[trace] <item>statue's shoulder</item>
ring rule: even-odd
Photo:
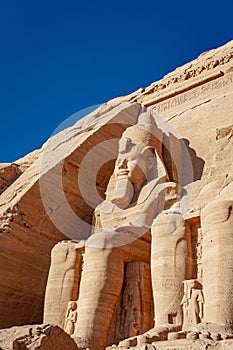
[[[112,202],[105,199],[105,200],[98,205],[95,209],[95,215],[98,215],[100,213],[110,213],[114,211],[114,209],[115,205]]]
[[[149,198],[153,200],[154,199],[158,197],[159,193],[162,189],[166,187],[165,182],[157,179],[154,179],[150,181],[142,188],[140,193],[138,199],[137,203],[139,204],[149,199]]]

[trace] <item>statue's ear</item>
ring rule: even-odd
[[[156,151],[154,147],[149,147],[151,146],[145,148],[144,153],[146,157],[146,162],[147,168],[149,171],[153,169],[154,168],[156,164],[156,160],[155,155]]]

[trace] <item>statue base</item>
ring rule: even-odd
[[[120,347],[114,345],[106,348],[106,350],[207,350],[205,349],[212,350],[217,350],[215,349],[224,350],[233,350],[233,339],[231,339],[216,341],[209,339],[202,339],[204,340],[196,339],[197,340],[191,339],[175,339],[177,340],[157,341],[150,344],[139,345],[132,347],[124,347],[120,346]]]

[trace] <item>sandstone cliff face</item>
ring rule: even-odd
[[[50,262],[50,251],[58,241],[67,238],[63,232],[67,232],[69,239],[78,234],[81,239],[89,236],[90,232],[77,225],[71,210],[67,210],[66,206],[62,204],[62,195],[58,188],[59,177],[62,170],[62,188],[69,204],[75,214],[87,223],[91,222],[93,208],[84,201],[77,182],[77,177],[80,163],[84,157],[93,146],[106,140],[119,137],[128,125],[124,123],[125,117],[130,123],[134,124],[140,109],[140,104],[127,104],[120,105],[102,106],[87,117],[71,127],[56,135],[44,145],[38,158],[1,194],[0,203],[0,215],[1,219],[0,234],[1,243],[0,262],[1,293],[0,304],[0,328],[42,321],[44,296]],[[110,161],[103,168],[106,177],[100,172],[97,179],[99,195],[103,197],[114,163]],[[41,193],[45,193],[52,200],[46,205],[51,207],[45,209],[41,197]],[[117,149],[117,143],[114,150],[109,150],[114,153]],[[57,222],[58,228],[52,223]],[[43,181],[39,184],[41,177]],[[26,163],[25,159],[22,163]]]
[[[8,187],[20,176],[21,172],[18,165],[16,164],[15,164],[4,163],[0,164],[0,193],[4,192],[4,190]]]
[[[232,182],[233,174],[232,150],[233,120],[233,40],[223,47],[204,53],[195,60],[177,69],[159,81],[126,97],[121,97],[110,101],[73,126],[56,135],[44,145],[35,157],[0,167],[0,216],[1,220],[0,233],[0,311],[0,327],[42,322],[44,296],[50,262],[50,251],[57,242],[67,238],[78,237],[83,240],[89,236],[89,228],[85,224],[91,223],[93,210],[99,202],[87,203],[77,181],[81,162],[94,146],[114,138],[119,138],[127,126],[136,123],[141,107],[141,103],[157,113],[154,117],[161,128],[164,119],[176,130],[179,136],[186,142],[193,165],[194,179],[192,186],[192,197],[188,204],[187,219],[192,222],[191,229],[197,241],[201,239],[195,218],[203,207]],[[113,170],[117,147],[117,143],[111,151],[112,157],[101,167],[96,179],[98,195],[104,199],[107,184]],[[75,215],[82,219],[83,226],[77,226],[76,220],[63,203],[63,195],[57,185],[60,174],[62,174],[62,188],[66,198]],[[164,151],[176,148],[175,141],[170,136],[169,127],[163,137]],[[171,160],[169,171],[176,180]],[[201,266],[201,260],[193,247],[195,257]],[[87,197],[91,197],[86,180]],[[201,267],[195,274],[202,276]],[[102,162],[100,153],[96,161]],[[45,193],[50,200],[41,197]],[[181,159],[180,167],[185,167]],[[159,118],[159,114],[165,119]]]
[[[151,84],[150,86],[128,96],[118,98],[108,102],[117,101],[125,101],[140,102],[147,106],[165,118],[177,131],[182,138],[187,141],[193,161],[194,174],[193,199],[189,207],[202,206],[222,190],[226,185],[232,181],[232,157],[229,153],[229,150],[232,145],[232,129],[233,119],[232,115],[233,73],[233,41],[228,42],[225,46],[202,53],[196,60],[190,62],[168,74],[161,80]],[[200,161],[203,160],[204,164]]]

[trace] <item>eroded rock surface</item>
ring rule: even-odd
[[[233,41],[222,47],[202,54],[195,60],[177,69],[159,81],[126,97],[121,97],[108,102],[71,127],[56,135],[44,145],[37,159],[24,169],[17,179],[13,175],[11,185],[6,187],[0,198],[1,232],[0,272],[1,278],[1,298],[10,302],[0,304],[1,312],[0,327],[41,321],[45,294],[44,318],[46,323],[54,322],[65,329],[73,338],[80,349],[103,350],[106,346],[121,343],[111,349],[228,349],[232,348],[233,314],[232,274],[233,268],[232,252],[233,244],[232,217],[233,197],[232,126],[233,104]],[[48,281],[47,279],[50,263],[50,251],[54,247]]]
[[[21,174],[21,171],[18,165],[16,164],[7,163],[3,163],[1,164],[0,165],[0,194],[6,190]]]
[[[28,350],[26,349],[35,350],[53,350],[57,349],[70,350],[78,350],[78,349],[74,341],[70,337],[69,335],[56,325],[35,325],[31,326],[13,327],[12,328],[0,330],[0,345],[2,350]]]
[[[120,105],[103,105],[93,112],[85,119],[78,122],[72,127],[57,134],[44,145],[38,158],[0,195],[0,237],[1,241],[0,264],[1,290],[0,309],[0,327],[9,327],[15,325],[37,323],[42,322],[44,297],[50,262],[50,251],[56,243],[68,237],[88,237],[90,233],[90,226],[86,229],[85,223],[91,223],[93,208],[97,203],[86,204],[77,181],[80,165],[84,157],[93,146],[113,138],[119,137],[128,125],[134,124],[141,108],[139,103],[124,103]],[[97,173],[97,188],[100,198],[104,198],[104,192],[114,164],[111,160],[117,151],[117,142],[109,148],[110,156],[109,162],[103,164],[102,172]],[[103,155],[103,150],[94,158],[98,163]],[[84,185],[88,188],[88,179],[85,175]],[[26,158],[19,162],[25,166]],[[10,298],[10,306],[4,301]],[[64,201],[64,195],[68,202],[68,207]],[[59,184],[62,178],[62,184],[59,190]],[[77,225],[77,217],[81,219]]]

